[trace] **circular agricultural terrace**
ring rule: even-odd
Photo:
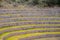
[[[54,8],[50,9],[51,8],[47,9],[37,9],[23,10],[13,10],[1,9],[0,12],[0,40],[60,40],[60,9],[58,8]]]

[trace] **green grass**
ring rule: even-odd
[[[47,32],[43,33],[35,33],[27,34],[21,35],[13,36],[9,38],[6,39],[9,40],[18,40],[19,38],[21,38],[19,39],[28,37],[32,36],[36,36],[46,34],[60,34],[60,32]]]

